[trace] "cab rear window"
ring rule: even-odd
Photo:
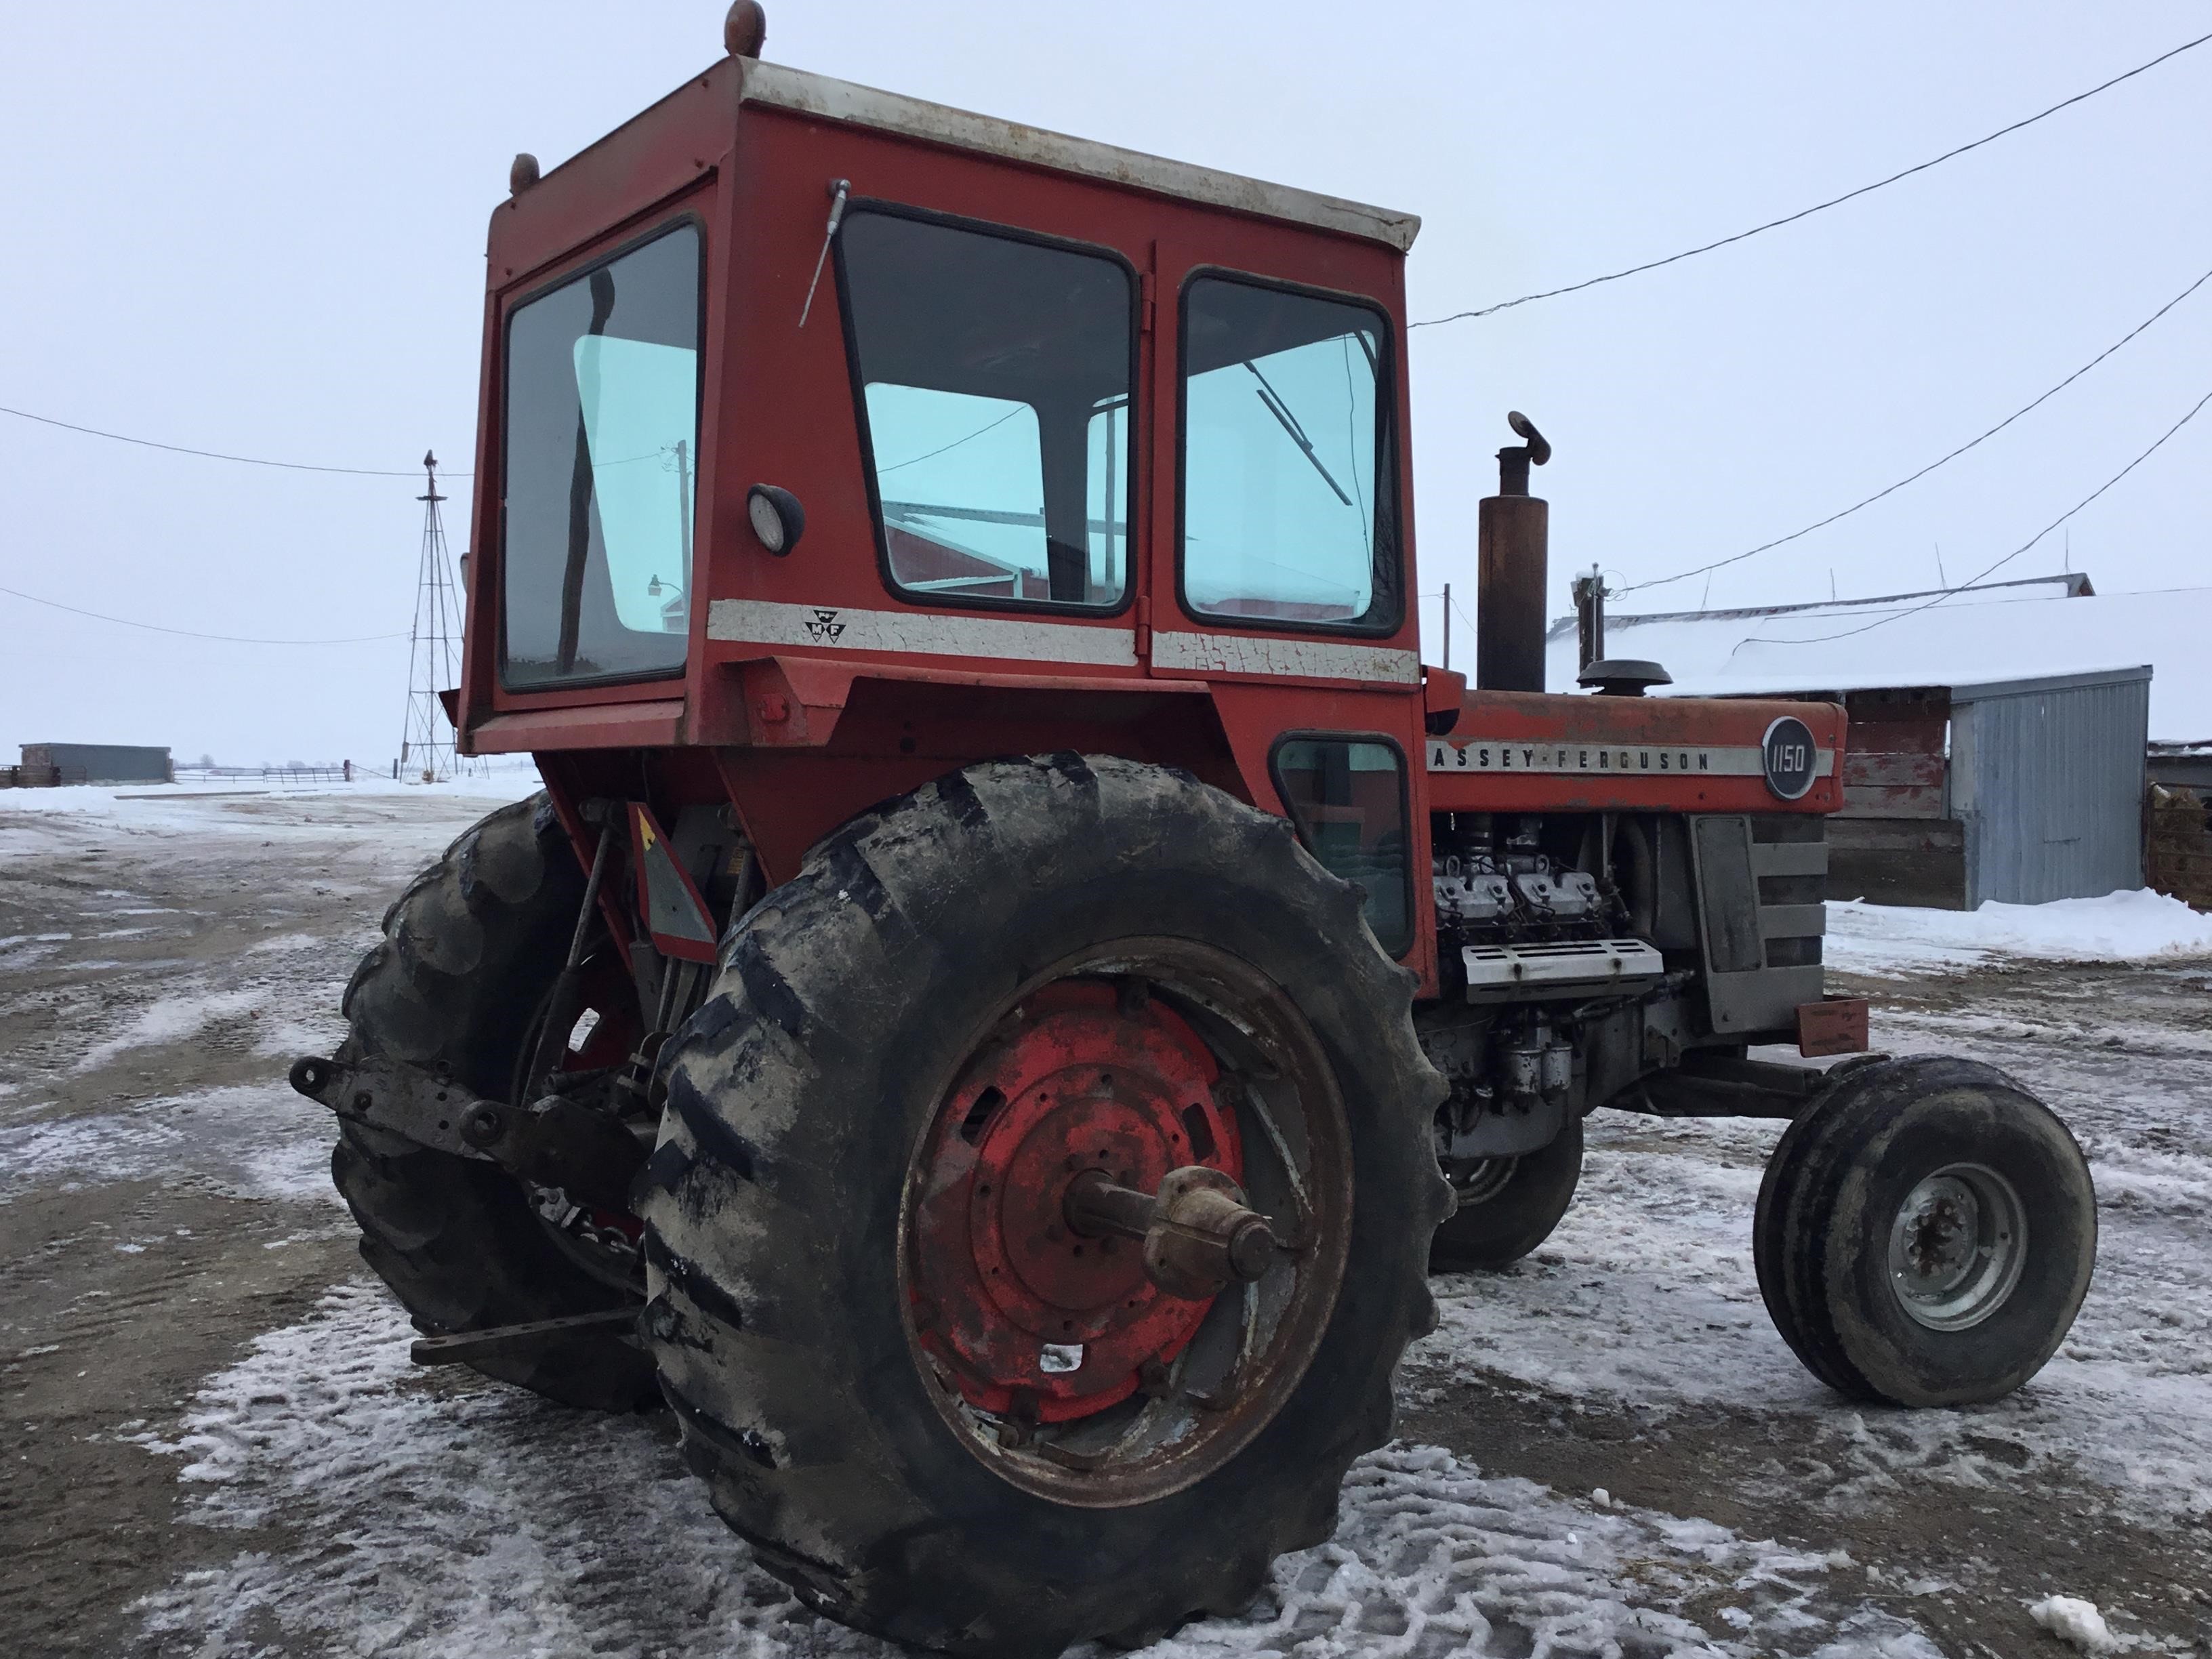
[[[511,688],[674,673],[684,665],[690,619],[699,408],[700,233],[685,222],[519,306],[508,319],[504,390],[501,679]]]

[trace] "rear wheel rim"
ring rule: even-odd
[[[1014,1486],[1069,1505],[1115,1508],[1149,1501],[1193,1485],[1227,1462],[1273,1419],[1313,1359],[1344,1277],[1351,1221],[1351,1128],[1334,1073],[1306,1020],[1284,990],[1239,958],[1194,941],[1156,938],[1120,940],[1076,953],[1035,977],[979,1025],[915,1147],[901,1209],[899,1279],[909,1343],[934,1405],[968,1450]],[[1144,1275],[1139,1240],[1084,1238],[1059,1227],[1062,1185],[1090,1169],[1150,1192],[1167,1170],[1196,1164],[1236,1182],[1284,1243],[1261,1279],[1193,1302],[1170,1297]]]
[[[2021,1278],[2027,1257],[2027,1235],[2025,1208],[2010,1180],[1985,1165],[1958,1162],[1936,1170],[1916,1183],[1899,1205],[1889,1228],[1888,1281],[1900,1307],[1914,1322],[1929,1329],[1948,1332],[1971,1328],[1993,1316],[2008,1300]]]

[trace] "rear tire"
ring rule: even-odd
[[[1435,1323],[1422,1273],[1427,1237],[1446,1201],[1426,1130],[1443,1084],[1421,1055],[1409,1020],[1413,976],[1382,957],[1361,919],[1358,896],[1301,851],[1288,825],[1178,773],[1112,758],[1068,755],[973,766],[868,814],[831,836],[746,921],[714,995],[679,1034],[660,1144],[641,1181],[652,1296],[644,1321],[687,1455],[723,1517],[816,1609],[890,1639],[967,1655],[1042,1659],[1085,1639],[1137,1644],[1201,1612],[1241,1613],[1261,1589],[1273,1558],[1329,1536],[1346,1468],[1391,1431],[1391,1373],[1407,1341]],[[978,1090],[978,1070],[1020,1048],[1042,1006],[1139,1023],[1161,1004],[1218,1053],[1243,1042],[1222,1012],[1297,1029],[1319,1072],[1227,1068],[1275,1098],[1317,1074],[1311,1145],[1348,1147],[1340,1168],[1310,1164],[1315,1215],[1341,1218],[1270,1275],[1329,1272],[1330,1299],[1267,1304],[1209,1297],[1193,1356],[1224,1308],[1279,1305],[1273,1330],[1312,1332],[1305,1352],[1229,1370],[1217,1413],[1146,1464],[1109,1450],[1089,1468],[1042,1455],[1088,1423],[1121,1434],[1113,1411],[1190,1413],[1181,1359],[1097,1416],[1046,1417],[1034,1439],[987,1441],[975,1428],[994,1419],[944,1344],[989,1323],[990,1308],[929,1301],[947,1215],[981,1216],[961,1237],[985,1237],[1017,1194],[963,1209],[990,1187],[947,1185],[946,1125],[982,1159],[1001,1121],[1020,1122],[1036,1095]],[[1243,1160],[1254,1204],[1262,1204],[1265,1125],[1231,1085],[1237,1139],[1193,1127],[1181,1161]]]
[[[414,880],[383,918],[384,939],[364,956],[343,1003],[351,1030],[338,1059],[378,1054],[422,1066],[449,1065],[456,1079],[486,1098],[507,1099],[535,1017],[561,967],[583,893],[583,874],[547,798],[543,793],[493,812],[455,841],[441,860]],[[461,1332],[617,1308],[641,1299],[592,1275],[559,1244],[520,1184],[489,1164],[437,1152],[363,1126],[341,1123],[331,1176],[362,1230],[361,1253],[427,1334]],[[569,1406],[627,1412],[659,1404],[650,1359],[636,1346],[601,1332],[483,1360],[473,1368]]]
[[[1778,1329],[1808,1370],[1836,1390],[1858,1399],[1909,1407],[1987,1403],[2010,1393],[2036,1374],[2066,1337],[2092,1279],[2097,1237],[2094,1191],[2087,1162],[2061,1120],[2003,1073],[1978,1061],[1917,1056],[1863,1066],[1838,1082],[1792,1123],[1774,1150],[1763,1180],[1755,1221],[1754,1255],[1761,1292]]]
[[[1528,1255],[1550,1237],[1569,1208],[1578,1183],[1584,1152],[1583,1121],[1571,1113],[1559,1135],[1540,1150],[1513,1158],[1487,1160],[1453,1184],[1459,1207],[1437,1229],[1431,1245],[1431,1271],[1501,1270]]]

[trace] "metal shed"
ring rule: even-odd
[[[49,785],[89,784],[167,783],[173,781],[170,749],[162,747],[60,743],[23,744],[20,771],[25,783]]]
[[[2143,882],[2142,806],[2151,666],[2138,666],[1972,683],[1911,686],[1805,688],[1784,694],[1846,704],[1851,732],[1843,774],[1844,808],[1830,823],[1830,896],[1967,910],[1990,901],[2028,903],[2138,888]]]

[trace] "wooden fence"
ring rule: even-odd
[[[179,764],[173,769],[177,782],[252,781],[283,783],[351,782],[356,778],[382,775],[371,769],[358,767],[349,761],[331,763],[246,767]]]
[[[241,767],[175,765],[173,783],[196,783],[245,781],[288,784],[349,782],[358,778],[380,777],[382,773],[343,762],[325,764]],[[52,765],[0,765],[0,788],[28,788],[85,785],[92,780],[87,769]],[[142,787],[141,782],[131,781],[117,787]]]

